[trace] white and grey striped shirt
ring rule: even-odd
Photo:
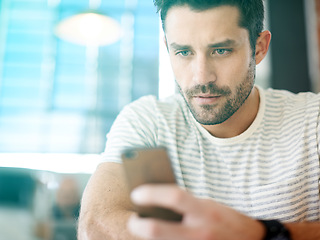
[[[260,99],[259,111],[254,121],[248,129],[240,135],[232,138],[220,139],[212,136],[194,119],[183,99],[179,94],[160,101],[152,96],[143,97],[125,107],[119,115],[107,136],[106,150],[102,155],[103,161],[114,162],[121,162],[120,155],[123,150],[129,147],[145,147],[164,146],[168,148],[178,184],[198,197],[211,198],[255,218],[268,219],[278,219],[284,221],[320,221],[319,181],[320,177],[319,156],[319,132],[320,94],[307,93],[293,94],[289,92],[269,89],[264,91],[259,87]]]

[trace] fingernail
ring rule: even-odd
[[[136,228],[136,221],[135,223],[136,219],[135,216],[131,216],[128,220],[127,225],[128,229],[132,232],[130,233],[134,233]]]
[[[136,189],[134,189],[131,193],[131,200],[134,202],[139,202],[139,201],[141,198],[140,194],[141,195],[140,191],[141,192],[137,187]]]
[[[131,200],[136,203],[137,203],[141,202],[142,196],[142,192],[140,188],[138,188],[134,189],[131,193]]]

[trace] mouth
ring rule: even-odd
[[[206,104],[206,105],[211,104],[213,104],[217,102],[222,96],[223,95],[214,95],[208,94],[205,94],[201,95],[193,96],[193,98],[197,103],[201,105]]]
[[[193,97],[206,98],[211,98],[220,97],[221,95],[206,94],[201,94],[203,95],[196,95]]]

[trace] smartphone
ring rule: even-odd
[[[176,183],[175,177],[172,168],[170,159],[165,147],[158,147],[156,148],[143,148],[131,149],[127,150],[121,155],[123,163],[125,174],[127,179],[127,183],[130,192],[135,188],[141,185],[146,183],[157,184],[167,184]],[[170,221],[181,221],[183,216],[171,210],[159,207],[148,206],[144,207],[140,206],[136,206],[136,210],[140,217],[146,217],[157,218]]]

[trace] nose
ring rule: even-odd
[[[197,55],[194,59],[192,64],[193,80],[195,84],[205,85],[207,83],[216,81],[217,78],[215,69],[213,61],[208,57],[205,55]]]

